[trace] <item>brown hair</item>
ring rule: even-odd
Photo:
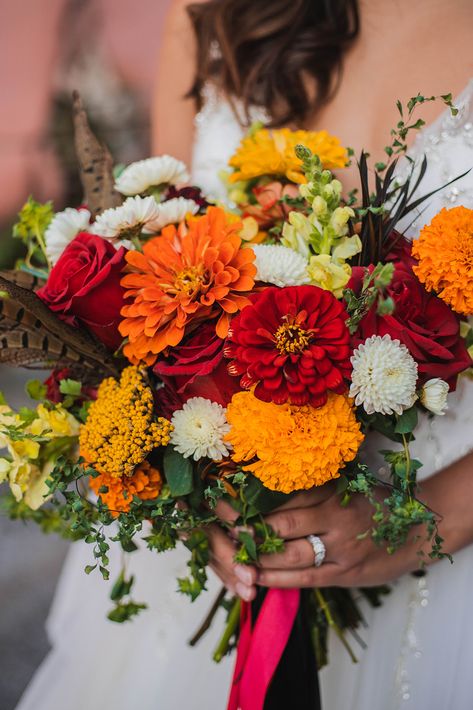
[[[204,3],[190,4],[188,11],[198,42],[195,79],[189,95],[195,98],[200,108],[203,87],[208,80],[212,81],[231,99],[235,97],[241,99],[247,116],[251,105],[266,108],[275,126],[294,123],[302,126],[336,91],[340,79],[344,53],[359,34],[358,0],[209,0]]]

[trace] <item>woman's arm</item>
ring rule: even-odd
[[[193,30],[186,11],[190,0],[172,0],[163,30],[152,116],[152,145],[154,154],[168,153],[182,160],[190,166],[192,154],[193,134],[193,125],[195,114],[195,101],[185,97],[192,84],[194,73],[196,46]]]

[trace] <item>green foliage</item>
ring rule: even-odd
[[[188,577],[178,579],[178,588],[180,592],[190,597],[192,602],[206,589],[207,575],[206,569],[210,559],[210,550],[208,537],[203,529],[197,529],[193,531],[183,540],[184,544],[191,553],[191,557],[187,564],[189,571]]]
[[[193,469],[191,461],[187,458],[185,458],[171,446],[168,446],[165,451],[163,460],[164,474],[167,482],[174,497],[180,497],[188,495],[193,490]]]
[[[18,217],[18,221],[13,228],[13,236],[21,240],[26,245],[27,253],[24,263],[28,270],[33,270],[33,272],[39,267],[39,276],[47,276],[49,265],[48,259],[46,254],[45,239],[45,232],[53,217],[54,213],[52,202],[42,204],[29,197],[19,213]]]
[[[38,401],[45,401],[47,394],[47,387],[40,380],[35,379],[27,381],[25,389],[27,393],[31,399]]]
[[[379,262],[371,272],[366,268],[360,293],[356,294],[351,288],[344,291],[344,299],[347,305],[347,309],[349,316],[347,323],[351,334],[355,333],[361,320],[366,315],[377,300],[382,296],[383,292],[390,284],[392,280],[394,272],[394,265],[391,263],[383,263]],[[384,310],[391,313],[394,309],[394,303],[389,299],[384,299]]]

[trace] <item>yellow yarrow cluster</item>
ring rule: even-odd
[[[418,240],[414,241],[412,247],[412,255],[420,262],[414,267],[414,272],[429,292],[433,291],[455,311],[460,314],[473,315],[473,210],[459,206],[448,210],[444,208],[434,218],[430,224],[422,229]]]
[[[152,392],[137,367],[131,366],[123,371],[119,382],[113,378],[107,378],[99,386],[97,400],[90,405],[86,423],[80,429],[80,453],[88,463],[96,467],[98,471],[105,472],[114,477],[133,474],[135,467],[142,462],[153,449],[168,444],[172,427],[167,419],[160,417],[156,420],[154,414],[154,405]]]
[[[338,476],[345,463],[354,459],[364,437],[360,430],[360,425],[355,416],[352,401],[345,395],[329,394],[327,403],[322,407],[282,405],[264,402],[255,397],[253,391],[236,393],[227,408],[227,419],[232,428],[225,439],[233,445],[232,459],[237,462],[250,462],[242,468],[252,472],[269,489],[286,493],[319,486]]]
[[[298,144],[302,144],[320,157],[324,168],[329,169],[343,168],[347,162],[347,153],[337,137],[332,136],[326,131],[292,131],[286,128],[271,130],[262,128],[249,134],[242,141],[236,152],[229,161],[229,165],[236,171],[228,178],[232,182],[244,181],[263,176],[284,176],[292,182],[300,184],[306,182],[300,159],[295,155],[295,149]]]

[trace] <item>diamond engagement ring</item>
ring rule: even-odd
[[[325,559],[326,553],[326,549],[324,544],[320,537],[316,535],[308,535],[306,539],[308,540],[312,547],[314,552],[314,563],[315,567],[320,567]]]

